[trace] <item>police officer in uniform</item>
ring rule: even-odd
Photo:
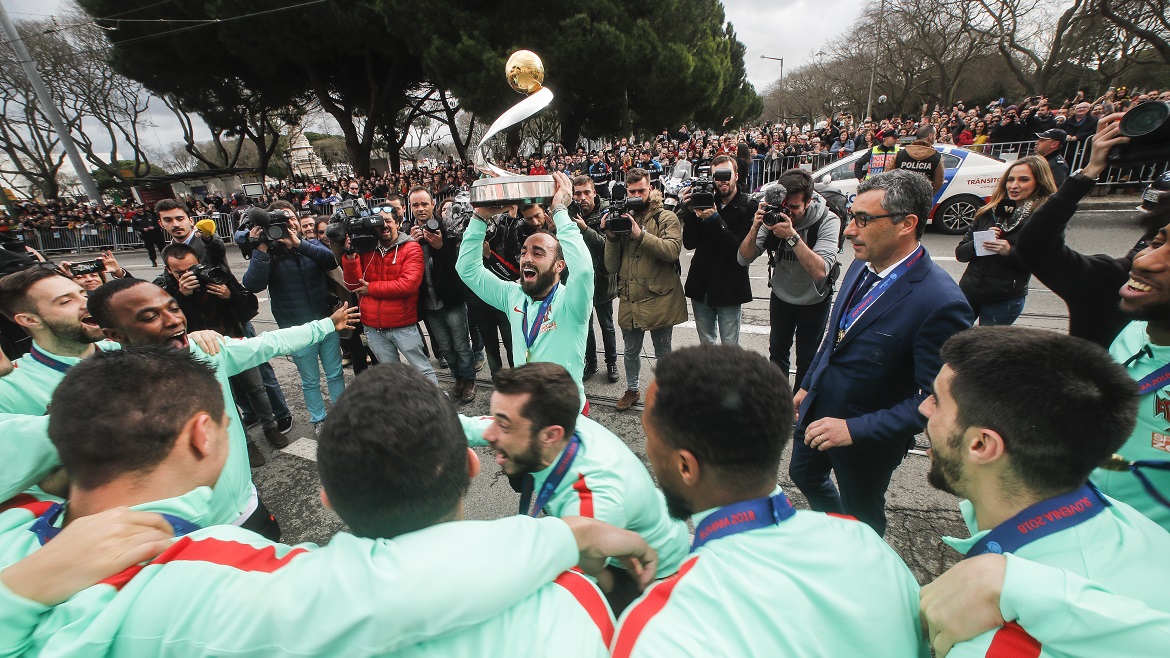
[[[888,128],[877,135],[881,143],[874,146],[861,157],[857,161],[854,166],[855,176],[860,179],[868,179],[875,175],[887,170],[893,169],[896,155],[899,150],[897,143],[898,136],[897,131]]]
[[[1054,128],[1036,134],[1038,140],[1036,144],[1036,154],[1045,158],[1052,172],[1055,183],[1058,189],[1069,175],[1069,167],[1061,152],[1067,138],[1067,132]]]

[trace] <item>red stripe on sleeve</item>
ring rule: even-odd
[[[826,512],[827,517],[828,516],[848,520],[855,521],[859,520],[855,517],[850,515],[834,513],[830,512]]]
[[[1038,658],[1041,654],[1041,644],[1015,622],[1008,622],[996,632],[986,653],[986,658]]]
[[[684,562],[677,573],[657,583],[630,609],[618,630],[612,650],[612,658],[629,658],[639,636],[651,619],[665,607],[674,588],[684,575],[685,576],[698,560],[700,556],[695,556]]]
[[[593,493],[586,483],[585,476],[582,472],[572,488],[578,492],[579,500],[579,516],[594,518]]]
[[[29,494],[21,493],[0,504],[0,512],[18,508],[22,508],[27,510],[35,516],[39,517],[45,513],[54,503],[50,501],[42,501]]]
[[[609,607],[599,590],[588,578],[576,571],[567,571],[558,576],[554,582],[570,592],[589,615],[600,631],[604,643],[607,648],[613,640],[614,632],[614,626]]]
[[[288,564],[291,560],[307,551],[302,548],[293,549],[280,558],[276,557],[275,546],[255,547],[247,544],[210,538],[194,540],[184,536],[146,566],[189,561],[209,563],[232,567],[242,571],[271,573]],[[145,567],[137,565],[102,581],[102,584],[109,584],[120,590]]]

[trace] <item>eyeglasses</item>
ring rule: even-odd
[[[390,206],[380,206],[370,209],[375,213],[387,213],[397,215],[396,207]]]
[[[849,219],[857,224],[858,228],[865,228],[868,223],[876,219],[900,217],[905,217],[908,213],[895,213],[879,215],[854,214],[852,211],[848,211],[847,214]]]

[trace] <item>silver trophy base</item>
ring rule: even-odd
[[[487,178],[474,181],[470,189],[470,202],[473,207],[542,204],[550,203],[556,188],[555,179],[550,175],[528,175],[524,176],[503,176]]]

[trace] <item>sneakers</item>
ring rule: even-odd
[[[474,368],[477,373],[485,366],[486,362],[487,364],[486,355],[482,352],[475,354]]]
[[[625,411],[630,409],[632,405],[638,402],[640,397],[639,391],[635,390],[627,390],[623,396],[618,401],[615,406],[618,411]]]
[[[322,431],[324,420],[320,421],[312,423],[315,436],[319,437]]]
[[[253,441],[249,440],[247,443],[248,454],[250,466],[254,468],[264,465],[266,463],[267,459],[258,447]]]
[[[459,389],[459,399],[461,403],[469,403],[474,401],[476,393],[476,385],[474,379],[464,379],[462,380],[457,380],[457,386]]]
[[[265,438],[272,447],[278,449],[286,447],[289,443],[289,439],[275,427],[263,429]]]
[[[582,378],[583,381],[587,381],[597,374],[598,368],[596,364],[587,364],[584,370]]]
[[[440,356],[437,361],[439,368],[444,370],[449,369],[449,365],[446,359]]]
[[[616,362],[614,363],[607,363],[607,375],[609,383],[615,383],[619,381],[619,376]]]
[[[283,434],[288,434],[291,429],[293,422],[291,416],[279,419],[276,420],[277,430]]]

